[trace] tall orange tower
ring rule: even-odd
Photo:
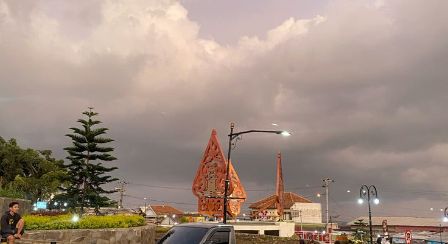
[[[281,153],[282,152],[278,151],[277,170],[277,177],[276,192],[275,197],[268,201],[267,201],[261,205],[259,209],[251,215],[252,218],[256,216],[260,213],[268,208],[272,205],[276,205],[278,215],[280,220],[283,220],[283,201],[284,189],[283,178],[281,160]]]

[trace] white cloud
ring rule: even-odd
[[[267,32],[267,38],[243,36],[236,46],[220,45],[212,40],[198,37],[200,23],[191,21],[185,8],[176,1],[103,1],[90,7],[85,5],[80,7],[60,6],[59,10],[72,9],[71,15],[64,15],[46,6],[44,0],[25,5],[12,1],[0,0],[0,115],[0,136],[15,137],[29,146],[51,148],[62,158],[63,153],[60,145],[68,142],[63,136],[88,105],[96,107],[115,139],[120,166],[128,169],[119,176],[144,180],[168,174],[181,183],[192,180],[211,129],[216,127],[223,141],[230,121],[236,122],[238,130],[268,127],[274,121],[292,131],[294,136],[287,139],[248,136],[234,162],[241,178],[252,184],[275,175],[269,169],[252,174],[251,168],[263,169],[273,163],[267,156],[281,148],[289,158],[283,165],[292,185],[331,175],[373,181],[378,179],[365,171],[383,172],[382,181],[411,186],[419,184],[436,190],[440,181],[430,181],[432,177],[441,177],[448,134],[445,129],[448,118],[443,112],[448,101],[446,94],[448,7],[445,1],[405,1],[383,2],[380,7],[371,2],[333,1],[324,12],[314,18],[296,20],[287,16],[282,24]],[[356,170],[360,176],[352,176],[347,168]],[[299,172],[302,177],[295,177],[291,172]],[[323,172],[316,168],[330,169]]]

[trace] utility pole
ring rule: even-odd
[[[119,210],[121,208],[123,208],[123,200],[124,194],[126,190],[125,189],[125,185],[129,183],[130,182],[121,181],[117,183],[121,184],[121,188],[116,188],[114,189],[118,191],[119,193],[120,191],[120,198],[118,206]]]
[[[330,244],[332,243],[331,236],[331,234],[329,230],[329,196],[329,183],[331,183],[335,181],[327,178],[327,179],[322,180],[324,181],[324,183],[323,187],[325,188],[326,200],[326,228],[328,235],[329,233],[330,240]]]
[[[144,197],[145,203],[144,212],[144,216],[146,219],[147,206],[146,197]]]

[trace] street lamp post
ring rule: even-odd
[[[278,134],[286,136],[290,136],[292,134],[286,131],[282,131],[260,130],[251,130],[234,133],[233,131],[234,129],[234,123],[231,123],[230,128],[229,140],[229,144],[227,162],[227,166],[225,184],[224,198],[223,217],[223,223],[226,224],[227,220],[227,205],[228,199],[230,199],[228,196],[229,180],[230,162],[232,145],[232,141],[242,134],[255,133],[271,133]],[[239,199],[237,198],[230,198],[233,199]]]
[[[444,213],[443,222],[446,222],[444,223],[448,222],[448,207],[447,207],[444,209]],[[442,222],[440,225],[440,242],[443,243],[442,240]]]
[[[144,213],[145,218],[146,218],[147,206],[147,204],[146,199],[148,198],[144,197],[145,202]]]
[[[448,222],[448,208],[447,206],[444,210],[444,213],[443,222]]]
[[[373,236],[372,225],[371,212],[371,208],[370,203],[372,199],[375,204],[378,204],[379,202],[376,186],[372,185],[368,187],[367,185],[363,185],[360,190],[360,197],[358,201],[358,203],[362,204],[363,202],[363,198],[367,200],[368,204],[369,214],[369,218],[370,238],[370,243],[373,244]]]

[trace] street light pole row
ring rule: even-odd
[[[229,144],[227,160],[227,166],[225,182],[224,197],[223,218],[223,223],[226,224],[227,220],[227,203],[229,199],[234,199],[228,196],[229,181],[230,161],[231,157],[232,141],[242,134],[255,133],[273,133],[282,135],[286,136],[290,136],[292,134],[286,131],[282,131],[260,130],[251,130],[234,133],[234,123],[231,123],[230,128],[229,140]]]

